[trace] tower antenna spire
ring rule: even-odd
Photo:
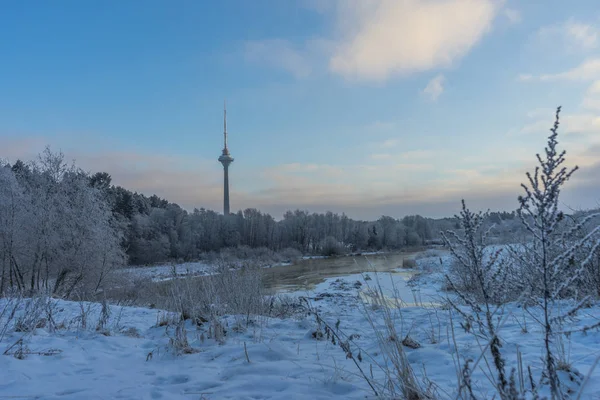
[[[226,106],[226,102],[224,99],[224,150],[227,150],[227,123]]]

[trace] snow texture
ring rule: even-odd
[[[167,314],[161,310],[112,306],[109,320],[101,330],[96,330],[103,306],[97,304],[51,300],[54,308],[54,320],[59,326],[54,333],[46,325],[28,333],[11,330],[2,338],[3,323],[0,319],[0,354],[23,337],[25,358],[19,359],[10,355],[0,355],[0,398],[43,399],[362,399],[373,397],[368,385],[340,347],[327,340],[315,340],[314,333],[318,330],[314,316],[304,313],[288,318],[258,318],[246,328],[241,318],[227,317],[226,340],[221,344],[209,337],[208,326],[197,327],[188,321],[186,326],[189,345],[197,351],[177,356],[169,345],[169,338],[175,335],[175,326],[158,326]],[[447,338],[450,321],[448,310],[436,305],[444,294],[440,290],[442,272],[448,263],[448,257],[418,259],[419,268],[429,273],[421,274],[417,271],[375,275],[371,273],[328,279],[311,291],[291,293],[293,297],[306,297],[323,319],[333,326],[339,321],[339,329],[349,335],[354,334],[353,349],[361,348],[363,369],[369,371],[372,364],[374,380],[383,379],[383,373],[377,366],[386,363],[364,314],[366,309],[377,315],[377,310],[359,300],[369,297],[369,287],[379,281],[386,296],[395,293],[406,302],[402,307],[402,318],[397,329],[421,345],[417,349],[406,348],[407,356],[420,380],[425,369],[428,379],[437,385],[438,398],[454,398],[457,388],[457,374],[454,363],[455,342],[463,359],[479,357],[479,348],[472,335],[455,326],[456,342]],[[517,364],[517,348],[522,353],[524,365],[531,365],[534,374],[541,372],[542,341],[530,316],[516,305],[509,305],[505,312],[511,315],[500,328],[509,369]],[[583,376],[587,374],[600,350],[600,336],[597,331],[572,333],[568,342],[569,358]],[[574,324],[578,326],[593,325],[600,317],[600,306],[584,309]],[[589,379],[582,398],[593,399],[600,393],[600,371],[596,370]],[[488,379],[477,370],[473,375],[475,389],[482,399],[490,392]],[[81,308],[89,310],[86,329],[82,327]],[[10,300],[1,299],[0,312]],[[15,318],[25,310],[22,305]],[[204,271],[199,263],[196,271]],[[460,322],[455,315],[454,325]]]

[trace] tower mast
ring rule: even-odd
[[[227,123],[226,106],[226,101],[224,101],[224,150],[227,150]]]
[[[228,149],[227,144],[227,121],[226,108],[226,104],[224,101],[224,147],[221,155],[217,160],[223,165],[224,171],[224,197],[223,201],[224,207],[224,215],[230,215],[229,189],[229,178],[228,173],[229,165],[235,160],[231,156]]]

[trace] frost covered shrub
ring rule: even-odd
[[[27,299],[25,300],[23,310],[22,309],[15,320],[14,329],[17,332],[31,332],[35,329],[45,326],[45,321],[43,318],[49,298],[43,296]]]
[[[191,347],[188,341],[186,328],[185,327],[185,321],[180,321],[177,325],[175,329],[174,335],[169,337],[169,343],[168,347],[177,355],[198,353],[198,350]]]
[[[20,308],[23,300],[19,297],[7,297],[5,298],[0,298],[0,341],[1,343],[5,336],[14,326],[14,322],[17,312]]]
[[[233,248],[229,247],[229,248],[222,249],[218,254],[215,260],[215,262],[233,262],[239,260],[238,254],[242,253],[243,255],[244,249],[238,250],[237,248]]]
[[[254,248],[252,252],[252,258],[260,262],[269,263],[270,263],[277,258],[274,251],[269,249],[266,247],[257,247],[259,248]]]
[[[598,236],[599,226],[591,229],[585,234],[575,235],[597,216],[591,215],[574,224],[565,224],[565,214],[559,210],[559,197],[562,187],[578,168],[567,169],[564,165],[566,151],[557,151],[560,107],[556,111],[556,118],[545,149],[545,157],[537,155],[539,165],[535,169],[533,174],[527,172],[528,184],[522,184],[525,194],[519,197],[518,215],[531,236],[531,241],[523,246],[517,257],[523,270],[522,276],[527,282],[531,300],[542,315],[539,321],[544,333],[543,337],[545,354],[544,359],[545,364],[544,379],[549,384],[552,399],[564,398],[564,395],[557,368],[557,358],[553,345],[563,322],[572,317],[590,301],[587,295],[579,290],[585,287],[583,282],[588,266],[592,263],[600,244]],[[556,301],[564,298],[575,298],[579,301],[573,306],[561,313],[556,313]]]
[[[245,264],[252,262],[262,266],[284,261],[289,262],[299,259],[303,255],[300,251],[294,248],[286,248],[278,252],[276,252],[266,247],[259,247],[255,248],[245,245],[223,249],[219,252],[209,252],[201,255],[201,259],[210,264],[218,264],[223,262],[227,262],[231,264]]]
[[[254,316],[267,314],[269,300],[264,295],[262,280],[262,269],[251,266],[244,266],[236,270],[222,266],[215,275],[198,278],[192,278],[176,279],[168,282],[167,297],[157,299],[159,307],[163,307],[180,312],[183,318],[192,319],[198,323],[216,320],[225,315],[240,315],[245,317],[246,323]]]
[[[417,246],[422,244],[422,240],[418,233],[414,231],[410,231],[406,237],[406,245],[411,246]]]
[[[512,277],[516,275],[502,248],[495,248],[488,245],[488,238],[492,231],[493,225],[485,229],[484,224],[490,213],[474,213],[468,210],[463,199],[461,213],[456,216],[460,231],[452,231],[442,232],[442,237],[454,258],[453,259],[446,277],[446,282],[449,289],[457,292],[464,301],[474,306],[478,301],[489,304],[500,304],[511,299],[511,294],[515,295],[515,286],[519,286]]]
[[[565,366],[555,348],[559,343],[559,353],[565,323],[589,302],[589,295],[597,296],[597,290],[590,290],[589,280],[593,279],[600,246],[600,228],[595,215],[569,220],[559,208],[559,196],[563,186],[578,168],[568,169],[563,166],[566,152],[557,150],[560,106],[556,114],[556,119],[548,139],[544,157],[537,155],[538,165],[533,173],[527,173],[528,183],[521,186],[526,193],[519,197],[518,217],[530,236],[525,242],[509,247],[512,260],[502,254],[504,249],[486,246],[490,231],[484,225],[486,214],[469,212],[464,203],[458,221],[460,232],[448,231],[443,237],[455,260],[447,279],[449,288],[456,292],[459,298],[472,309],[471,315],[463,314],[457,306],[453,307],[469,321],[475,322],[486,335],[497,373],[496,388],[500,398],[512,398],[518,394],[510,386],[515,379],[512,371],[510,377],[505,370],[497,324],[492,317],[496,312],[490,308],[490,304],[502,304],[518,297],[523,299],[530,311],[538,314],[544,348],[544,369],[535,388],[548,387],[551,399],[563,399],[566,395],[558,371]],[[463,371],[463,384],[469,386],[471,370],[467,363]],[[558,301],[564,299],[577,300],[565,309]]]
[[[320,251],[321,255],[325,256],[329,256],[340,255],[344,254],[345,250],[342,244],[333,237],[332,236],[328,236],[321,242],[320,247]]]
[[[467,269],[460,263],[458,259],[454,258],[450,262],[447,273],[448,279],[444,283],[447,290],[461,291],[462,292],[471,293],[475,291],[475,280],[471,272]]]
[[[556,113],[556,119],[545,149],[545,158],[537,155],[539,165],[535,169],[533,174],[527,172],[528,184],[522,184],[525,194],[519,197],[520,206],[517,213],[523,224],[530,234],[531,240],[523,245],[516,255],[533,296],[551,299],[568,298],[580,298],[587,294],[581,292],[585,285],[586,274],[594,263],[600,244],[600,226],[598,226],[598,214],[592,214],[578,220],[570,219],[559,209],[559,196],[563,186],[578,168],[567,169],[564,165],[566,151],[557,151],[560,106]]]
[[[482,351],[487,364],[493,364],[495,376],[492,382],[499,397],[505,400],[522,398],[523,393],[519,393],[513,384],[515,377],[514,370],[509,374],[506,370],[497,318],[503,313],[495,305],[505,303],[507,290],[506,279],[511,272],[502,257],[503,249],[496,249],[486,246],[491,228],[483,228],[489,213],[474,213],[469,210],[463,199],[461,213],[456,217],[461,233],[450,231],[441,234],[455,259],[450,274],[446,276],[447,284],[470,309],[470,313],[465,312],[452,300],[448,300],[455,311],[464,318],[469,326],[475,323],[477,334],[486,339],[492,362],[487,361],[487,348]],[[468,359],[463,367],[459,391],[462,398],[463,392],[471,393],[471,378],[472,370]]]
[[[262,279],[262,269],[249,265],[235,271],[227,270],[223,270],[218,274],[205,280],[212,283],[215,288],[215,293],[220,301],[223,308],[223,313],[231,314],[252,315],[259,315],[264,313],[267,305],[264,295]]]
[[[279,294],[269,298],[268,316],[278,318],[290,318],[304,316],[307,309],[299,298],[292,296]]]
[[[572,217],[572,225],[576,227],[571,238],[572,241],[577,241],[585,239],[591,232],[591,240],[585,240],[581,247],[575,254],[573,258],[573,265],[583,265],[583,271],[581,271],[581,277],[573,284],[577,287],[579,295],[588,295],[596,298],[600,298],[600,247],[596,246],[600,238],[600,232],[593,233],[594,229],[600,225],[600,214],[591,214],[587,214],[577,215]]]

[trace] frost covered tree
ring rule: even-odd
[[[124,264],[124,254],[120,246],[121,236],[105,197],[100,189],[91,185],[89,176],[74,166],[66,164],[62,153],[53,153],[47,148],[35,161],[28,165],[18,162],[11,168],[5,165],[0,173],[0,259],[1,264],[0,291],[9,287],[32,292],[42,290],[69,297],[74,290],[94,291],[99,289],[111,270],[116,266]]]
[[[600,248],[596,244],[600,237],[600,232],[596,230],[595,236],[595,240],[586,240],[582,247],[575,256],[573,262],[574,265],[581,265],[589,257],[585,265],[585,270],[577,284],[577,288],[580,294],[590,295],[600,299]],[[600,224],[600,210],[594,210],[586,212],[579,212],[569,216],[571,220],[571,225],[575,227],[571,240],[579,240],[583,239],[596,229]]]
[[[20,185],[13,171],[9,165],[0,166],[0,261],[1,265],[0,272],[0,296],[7,288],[12,287],[19,289],[23,289],[25,285],[24,276],[17,261],[18,255],[24,251],[23,247],[28,239],[24,236],[26,224],[28,223],[25,213],[24,205],[27,201],[27,196]]]
[[[597,235],[600,227],[593,228],[584,237],[577,237],[573,234],[583,228],[593,215],[587,217],[571,226],[565,227],[565,215],[559,208],[559,197],[562,188],[578,167],[570,169],[563,166],[566,152],[557,150],[560,107],[557,108],[555,122],[548,139],[544,157],[537,155],[538,164],[533,174],[527,173],[528,183],[521,186],[526,193],[519,197],[518,215],[531,236],[531,240],[514,251],[523,269],[523,276],[527,281],[531,299],[541,310],[542,315],[541,322],[544,332],[545,367],[552,398],[557,399],[563,398],[558,375],[556,359],[553,348],[556,326],[575,313],[588,302],[588,298],[579,295],[577,286],[600,245]],[[554,305],[557,300],[570,297],[579,297],[579,303],[563,313],[556,314]]]
[[[472,310],[471,316],[454,307],[468,320],[478,324],[480,332],[486,332],[489,347],[497,373],[496,386],[500,398],[515,398],[520,396],[514,385],[514,379],[505,370],[497,324],[491,316],[497,313],[489,304],[502,304],[517,297],[525,300],[525,305],[530,312],[539,311],[539,316],[533,317],[541,326],[544,355],[544,371],[537,387],[548,387],[552,400],[565,398],[559,379],[557,349],[564,333],[563,325],[589,302],[590,296],[597,296],[597,291],[591,289],[588,282],[592,280],[600,260],[600,238],[599,215],[594,213],[567,218],[559,208],[559,199],[562,188],[578,167],[569,169],[564,166],[566,152],[557,150],[560,107],[556,111],[556,119],[547,142],[544,156],[537,155],[538,164],[533,173],[527,173],[527,184],[522,184],[525,194],[519,197],[519,208],[516,214],[528,233],[526,240],[519,245],[509,246],[511,255],[515,258],[511,262],[498,251],[489,246],[490,230],[485,224],[490,214],[474,213],[468,210],[464,203],[456,224],[461,233],[450,231],[442,235],[455,259],[455,263],[448,278],[449,285]],[[577,300],[576,304],[566,308],[562,299]],[[467,363],[463,372],[466,380],[470,379],[470,370]],[[495,215],[496,222],[502,223],[501,215]],[[506,215],[504,219],[513,220],[512,216]]]
[[[450,230],[442,233],[442,237],[455,259],[455,264],[446,278],[449,286],[459,297],[466,304],[471,308],[471,315],[467,314],[452,301],[448,300],[455,310],[466,318],[468,322],[474,321],[478,327],[478,332],[485,337],[492,359],[496,375],[494,385],[501,399],[515,399],[519,397],[514,395],[517,391],[513,377],[508,375],[505,366],[506,362],[501,350],[502,346],[496,319],[499,310],[495,305],[502,304],[506,299],[507,276],[509,275],[509,266],[504,262],[503,249],[493,249],[488,246],[488,239],[493,227],[485,228],[485,223],[489,218],[489,213],[475,213],[469,210],[463,200],[461,213],[455,217],[461,233]],[[463,373],[466,380],[470,379],[471,372],[467,364]],[[466,384],[466,381],[461,383],[461,391]]]

